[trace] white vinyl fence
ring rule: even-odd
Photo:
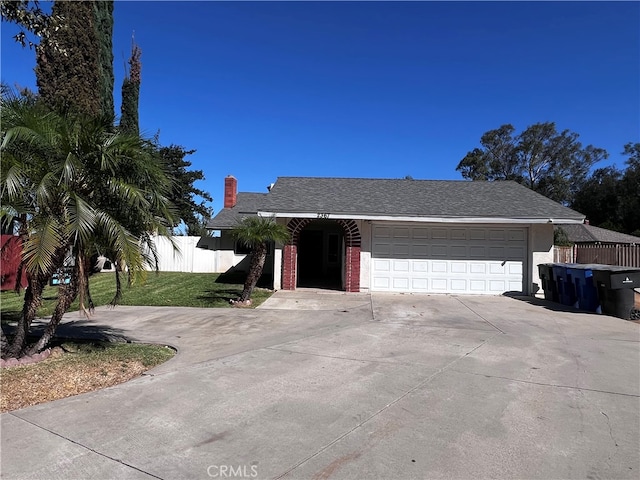
[[[168,238],[157,236],[154,239],[157,250],[159,259],[159,271],[168,272],[214,273],[218,271],[218,252],[214,250],[217,239],[212,237],[174,236],[171,238],[178,248],[176,252]]]

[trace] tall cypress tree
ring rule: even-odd
[[[91,116],[103,116],[113,119],[113,56],[112,52],[113,0],[103,1],[57,1],[53,4],[48,35],[43,37],[37,51],[36,79],[40,96],[46,104],[52,107],[61,107],[81,112]]]
[[[141,63],[140,58],[141,54],[141,50],[137,44],[132,39],[132,49],[131,56],[129,60],[129,70],[123,81],[122,88],[122,101],[121,108],[120,129],[125,132],[130,133],[139,134],[139,115],[138,111],[139,105],[139,95],[141,80]]]
[[[114,83],[113,60],[113,47],[112,43],[113,31],[113,14],[114,4],[113,0],[105,1],[100,0],[94,2],[95,8],[95,28],[99,46],[100,77],[101,83],[100,87],[101,113],[104,118],[108,118],[112,121],[114,114],[114,100],[113,95]]]

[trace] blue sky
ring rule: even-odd
[[[116,1],[114,36],[115,102],[119,114],[121,82],[133,32],[142,50],[141,129],[150,136],[159,132],[162,145],[177,144],[198,151],[189,158],[207,177],[197,186],[213,194],[215,211],[222,209],[224,176],[235,175],[241,191],[262,191],[279,176],[350,176],[380,178],[462,179],[455,168],[466,153],[478,145],[481,134],[509,122],[519,131],[536,122],[551,121],[580,135],[580,142],[607,149],[611,157],[596,167],[612,164],[623,167],[622,145],[640,140],[640,2],[214,2]],[[4,83],[35,87],[34,53],[11,42],[16,27],[2,23],[1,77]]]

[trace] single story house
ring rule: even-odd
[[[640,237],[630,235],[598,227],[586,223],[581,224],[561,224],[555,228],[562,228],[566,233],[569,241],[574,244],[583,245],[597,244],[606,245],[640,245]]]
[[[287,226],[291,234],[290,243],[273,246],[269,259],[274,288],[292,290],[298,287],[320,287],[340,289],[349,292],[370,291],[474,294],[501,294],[507,292],[534,294],[541,288],[537,265],[553,261],[553,240],[554,224],[583,224],[583,215],[511,181],[489,182],[348,178],[279,177],[266,193],[237,193],[237,179],[229,175],[225,180],[224,209],[208,222],[207,228],[221,231],[217,247],[227,254],[229,268],[239,263],[247,252],[240,252],[228,232],[243,216],[254,215],[270,217]]]

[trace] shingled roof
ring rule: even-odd
[[[267,193],[253,193],[239,192],[237,195],[236,205],[234,207],[222,209],[214,218],[208,221],[206,228],[216,230],[223,230],[233,228],[244,217],[253,215],[257,215],[258,210],[265,200]]]
[[[640,245],[640,237],[630,235],[590,225],[586,224],[558,224],[567,234],[569,241],[573,243],[597,243],[620,244],[636,244]]]
[[[243,216],[261,214],[314,216],[320,213],[353,218],[414,218],[437,219],[494,219],[563,223],[580,223],[585,219],[583,215],[543,196],[515,182],[509,181],[485,182],[429,180],[300,177],[279,177],[268,193],[238,193],[236,206],[222,210],[206,224],[209,229],[231,229]]]
[[[583,222],[584,215],[561,205],[515,182],[509,181],[489,182],[389,179],[291,177],[279,177],[260,207],[260,212],[281,214],[326,213],[364,218],[379,216],[387,217],[476,218],[494,218],[572,222]]]

